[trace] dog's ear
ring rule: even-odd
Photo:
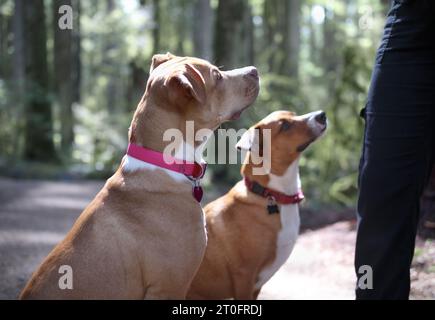
[[[185,71],[178,71],[173,74],[167,78],[165,82],[165,86],[169,88],[169,95],[170,99],[179,104],[184,104],[189,101],[194,99],[201,104],[204,104],[206,100],[206,91],[205,82],[203,77],[199,71],[193,66],[189,64],[185,64]]]
[[[169,53],[163,54],[157,54],[152,57],[152,61],[150,69],[150,73],[156,68],[160,65],[174,58],[175,56],[168,52]]]
[[[262,135],[261,128],[259,127],[252,127],[244,133],[241,138],[236,145],[237,150],[257,151],[261,151],[262,149],[261,145],[262,143]]]

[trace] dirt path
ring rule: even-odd
[[[311,299],[315,300],[322,299],[354,299],[354,292],[355,282],[353,262],[354,248],[356,236],[355,224],[351,222],[339,222],[327,227],[314,231],[307,232],[301,235],[290,258],[286,263],[264,287],[260,295],[259,299]],[[430,240],[417,239],[416,249],[411,271],[411,299],[435,299],[435,243]]]
[[[19,181],[0,178],[0,299],[15,299],[30,275],[55,244],[61,240],[82,210],[94,196],[102,186],[103,182],[73,182]],[[319,230],[306,232],[300,236],[291,257],[281,269],[263,288],[260,299],[353,299],[354,275],[352,266],[355,235],[354,225],[349,222],[340,222]],[[419,242],[411,275],[413,279],[413,298],[435,298],[435,247],[433,242]]]
[[[0,299],[15,299],[31,274],[51,250],[65,235],[83,209],[95,195],[102,186],[103,182],[76,182],[72,183],[39,181],[21,181],[0,178]]]
[[[354,293],[353,289],[355,281],[353,267],[353,252],[355,240],[355,233],[350,223],[346,222],[342,222],[319,230],[306,232],[299,237],[293,252],[287,262],[264,287],[259,298],[262,299],[354,299]]]

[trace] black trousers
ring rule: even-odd
[[[356,290],[356,299],[408,299],[410,289],[410,268],[414,250],[416,233],[419,215],[419,200],[430,173],[434,158],[435,142],[435,0],[395,0],[387,17],[382,41],[378,50],[366,107],[361,111],[366,123],[359,175],[358,226],[355,259],[355,269],[358,279]],[[372,289],[367,279],[368,273],[366,265],[372,269]]]

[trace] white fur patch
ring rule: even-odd
[[[299,174],[299,166],[298,168],[299,161],[299,157],[293,161],[293,163],[287,168],[286,172],[282,176],[278,176],[273,174],[269,174],[270,179],[268,184],[268,188],[287,194],[296,194],[299,190],[301,188],[301,184]]]
[[[323,111],[315,111],[317,112],[312,112],[305,115],[301,116],[302,119],[308,119],[307,122],[308,126],[310,127],[312,131],[316,136],[320,136],[324,130],[325,130],[326,126],[325,124],[322,124],[316,121],[315,117],[321,113]]]
[[[281,205],[280,208],[281,229],[278,234],[277,239],[275,260],[261,271],[255,287],[259,289],[276,273],[289,257],[292,251],[299,233],[300,219],[299,212],[299,208],[297,204],[290,204],[288,205]],[[288,194],[295,194],[300,188],[300,183],[298,165],[298,159],[296,159],[289,167],[283,176],[278,176],[270,174],[269,188]]]

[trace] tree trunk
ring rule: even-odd
[[[81,72],[82,68],[81,63],[81,32],[80,23],[81,5],[80,0],[72,0],[72,4],[74,15],[74,27],[72,31],[72,83],[72,102],[80,102],[81,98],[80,92],[81,78]]]
[[[242,34],[243,43],[242,54],[242,60],[244,64],[254,65],[255,64],[254,31],[254,27],[253,20],[252,11],[251,7],[247,4],[245,4],[243,25]]]
[[[244,10],[246,10],[246,0],[220,0],[218,4],[214,44],[215,61],[218,65],[222,66],[226,69],[234,68],[243,63],[243,59],[240,56],[240,46],[243,42],[242,34],[244,18]]]
[[[115,7],[115,3],[114,0],[106,0],[106,9],[108,13],[112,12],[113,11]]]
[[[116,67],[109,53],[117,48],[118,42],[112,37],[108,37],[105,44],[102,54],[103,58],[103,65],[110,66],[108,69],[109,71],[106,90],[107,106],[110,114],[120,111],[117,104],[117,99],[119,96],[119,86],[118,88],[119,75],[117,72]],[[112,15],[116,7],[116,2],[113,0],[106,0],[106,12],[107,16]]]
[[[178,7],[178,14],[176,10],[174,10],[174,18],[172,23],[175,27],[177,36],[175,54],[182,56],[186,56],[186,49],[185,45],[188,38],[192,38],[190,34],[191,30],[190,24],[186,20],[186,18],[191,17],[194,10],[192,5],[189,0],[178,0],[176,7]]]
[[[71,154],[72,147],[74,140],[74,131],[73,133],[74,120],[72,107],[73,101],[73,78],[72,67],[73,63],[72,46],[72,30],[67,29],[63,30],[59,28],[58,23],[60,16],[58,9],[63,5],[67,5],[71,6],[71,0],[53,0],[52,5],[54,44],[54,87],[56,99],[60,109],[60,119],[61,127],[60,131],[61,135],[61,146],[62,156],[68,158]]]
[[[301,4],[300,0],[270,0],[265,2],[264,12],[265,16],[265,30],[268,39],[266,45],[268,52],[268,57],[269,71],[283,75],[289,75],[293,76],[297,75],[297,71],[300,37],[299,32],[300,14]]]
[[[24,87],[25,69],[24,71],[25,63],[25,47],[23,28],[23,18],[24,14],[23,10],[24,4],[23,5],[24,0],[15,0],[14,8],[13,25],[13,44],[14,48],[13,61],[14,65],[13,72],[13,77],[17,92],[17,98],[21,100],[24,93]]]
[[[14,112],[16,119],[23,119],[24,115],[25,79],[25,42],[23,29],[24,27],[24,0],[15,0],[14,6],[13,25],[13,45],[14,49],[13,58],[13,85],[15,98],[15,108]],[[21,134],[24,130],[22,121],[18,121],[16,131],[18,132],[13,137],[14,140],[10,142],[15,146],[15,158],[19,158],[20,151],[22,151],[22,143],[21,143],[23,135]]]
[[[55,159],[55,151],[53,141],[52,116],[51,105],[48,96],[49,88],[47,62],[46,32],[44,6],[43,0],[26,1],[23,7],[23,32],[26,46],[25,55],[26,92],[25,135],[24,157],[28,160],[49,161]]]
[[[152,34],[153,36],[153,54],[158,53],[160,50],[160,7],[159,0],[153,0],[153,17],[154,25]]]
[[[212,48],[213,30],[212,26],[213,22],[213,11],[210,4],[210,0],[197,0],[194,6],[194,23],[193,30],[194,34],[193,38],[194,42],[194,50],[195,56],[208,60],[212,60]]]
[[[317,37],[317,29],[313,19],[310,15],[309,22],[309,53],[310,61],[315,65],[319,64],[319,51]]]
[[[284,4],[284,24],[282,48],[284,54],[279,72],[280,73],[297,79],[298,75],[298,68],[300,45],[300,24],[301,2],[300,0],[287,0]]]
[[[8,31],[6,27],[7,23],[6,22],[5,15],[4,17],[1,11],[0,12],[0,78],[5,78],[6,76],[5,67],[6,55],[7,49],[6,51],[7,41],[7,35],[6,37]]]
[[[337,30],[336,28],[337,18],[333,19],[326,17],[324,21],[323,28],[323,46],[321,58],[322,58],[322,65],[326,76],[328,81],[328,91],[333,92],[335,88],[335,84],[336,72],[338,65],[340,62],[337,56],[337,48],[340,48],[339,44],[337,44],[336,35]],[[327,11],[332,9],[326,8]]]
[[[264,23],[263,21],[265,36],[265,48],[267,52],[267,56],[268,70],[273,72],[274,66],[274,54],[276,23],[277,16],[275,15],[276,1],[274,0],[264,1],[263,9],[263,13]]]

